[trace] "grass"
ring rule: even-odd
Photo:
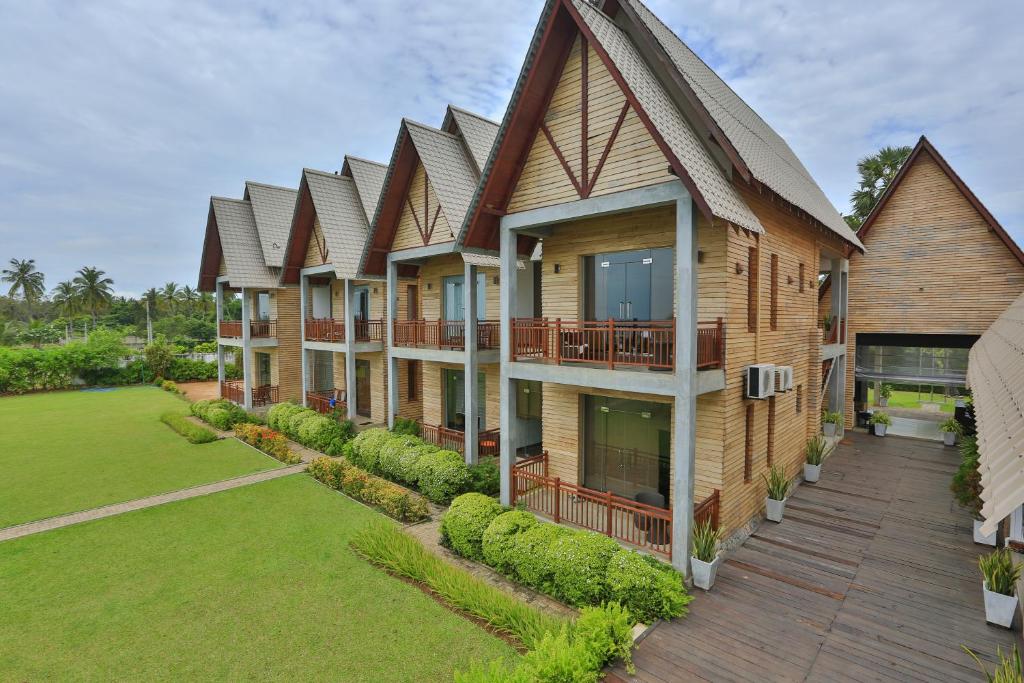
[[[232,439],[199,445],[191,444],[159,421],[159,416],[168,411],[187,414],[188,405],[176,396],[153,387],[136,387],[104,392],[59,392],[0,398],[0,513],[0,528],[43,518],[152,495],[278,467],[280,463]]]
[[[357,556],[348,545],[355,532],[380,516],[301,474],[5,542],[0,557],[0,595],[4,596],[0,619],[0,680],[249,680],[444,681],[476,660],[515,659],[508,644],[454,613],[417,588],[392,577]]]
[[[928,401],[929,395],[927,391],[918,392],[914,391],[893,390],[888,402],[888,407],[912,409],[920,409],[922,400]],[[940,412],[953,414],[955,407],[953,398],[945,397],[940,393],[934,394],[935,402],[940,404]],[[877,400],[873,385],[869,389],[868,397],[870,405],[877,406]]]

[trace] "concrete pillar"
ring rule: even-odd
[[[247,411],[252,409],[253,374],[251,344],[251,310],[250,291],[243,287],[241,291],[242,338],[243,372],[243,405]]]
[[[217,348],[218,379],[219,387],[223,384],[226,378],[224,347],[218,343]]]
[[[503,505],[511,505],[511,471],[516,458],[517,437],[515,433],[516,423],[515,400],[515,381],[510,378],[511,336],[511,319],[516,315],[517,287],[517,234],[513,231],[502,226],[500,238],[500,311],[500,348],[499,352],[500,370],[500,440],[500,500]]]
[[[355,340],[355,290],[350,279],[345,279],[343,283],[344,289],[343,297],[344,303],[344,320],[346,344],[345,349],[345,373],[347,409],[347,415],[349,419],[356,419],[356,356],[354,352]]]
[[[477,418],[478,414],[478,402],[485,399],[480,396],[477,377],[479,368],[477,350],[477,269],[475,265],[464,263],[464,305],[465,345],[464,378],[465,429],[464,436],[465,460],[468,465],[476,464],[478,460],[478,441],[479,427]]]
[[[219,342],[220,333],[219,329],[219,325],[223,318],[223,301],[224,297],[223,288],[223,282],[217,281],[215,287],[215,305],[217,330],[216,335],[218,339],[217,354],[219,391],[226,378],[225,365],[224,348]]]
[[[831,309],[833,316],[833,323],[837,330],[837,341],[843,341],[842,331],[846,313],[844,305],[845,299],[844,294],[843,259],[837,257],[830,260],[831,267],[830,276],[832,285],[830,289]],[[839,378],[845,371],[844,359],[840,357],[833,361],[834,365],[827,390],[829,410],[836,412],[844,412],[843,405],[843,398],[839,392],[840,383]]]
[[[300,273],[300,310],[299,314],[300,320],[300,338],[301,380],[301,402],[303,406],[307,406],[307,393],[309,390],[309,370],[308,353],[305,347],[305,325],[307,314],[309,297],[308,284],[308,276],[304,275]]]
[[[397,264],[392,261],[389,254],[387,268],[386,291],[387,302],[385,319],[387,343],[387,426],[391,429],[394,425],[394,418],[399,408],[398,385],[398,359],[392,356],[394,337],[394,322],[397,316]]]
[[[674,494],[672,502],[672,564],[688,579],[693,520],[696,432],[697,298],[698,289],[697,272],[697,241],[693,205],[689,195],[676,200],[676,276],[675,379],[676,390],[673,408],[673,482]]]

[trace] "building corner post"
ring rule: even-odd
[[[464,285],[463,289],[464,303],[464,395],[465,415],[464,438],[464,455],[467,466],[478,463],[479,431],[481,427],[478,422],[479,402],[484,399],[479,394],[478,378],[479,366],[477,351],[477,321],[478,317],[477,304],[477,267],[464,261]]]
[[[243,287],[241,291],[242,338],[243,374],[243,407],[247,410],[251,410],[253,406],[252,394],[253,390],[253,362],[251,344],[251,306],[250,297],[251,291]]]
[[[515,460],[517,447],[515,401],[515,382],[510,376],[510,354],[512,346],[511,320],[514,315],[517,298],[517,233],[502,224],[500,231],[500,271],[499,275],[500,297],[499,321],[500,327],[499,361],[500,371],[499,401],[500,409],[499,435],[500,453],[499,459],[500,473],[500,500],[503,505],[512,505],[512,470]]]
[[[308,355],[305,345],[305,328],[308,306],[308,277],[300,273],[299,277],[300,303],[299,319],[300,325],[300,361],[301,383],[301,405],[308,407],[307,400],[307,396],[309,389],[309,378]]]
[[[394,325],[397,315],[397,265],[389,254],[387,264],[386,290],[387,302],[386,310],[387,368],[387,425],[390,430],[394,425],[394,420],[399,408],[398,389],[398,360],[392,354],[394,339]]]
[[[356,333],[355,322],[355,289],[351,280],[346,278],[343,282],[344,319],[343,324],[345,332],[345,378],[346,408],[347,418],[352,420],[356,419],[357,393],[355,342]]]

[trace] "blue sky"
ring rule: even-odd
[[[387,162],[401,116],[437,125],[448,101],[500,120],[542,4],[539,0],[484,3],[462,0],[442,2],[261,2],[0,0],[0,264],[11,258],[36,258],[50,289],[85,264],[101,267],[115,279],[118,291],[135,294],[170,280],[195,285],[209,195],[240,196],[245,179],[295,186],[303,166],[337,171],[345,152]],[[857,159],[886,144],[913,144],[923,131],[1017,240],[1024,241],[1024,174],[1019,163],[1024,147],[1024,69],[1020,68],[1017,28],[1024,22],[1024,4],[919,0],[847,3],[794,0],[769,2],[650,0],[650,6],[729,82],[791,145],[840,211],[847,211]]]

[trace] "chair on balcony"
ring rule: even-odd
[[[666,525],[656,523],[651,517],[634,515],[633,520],[635,528],[645,532],[648,542],[654,545],[665,545],[670,542],[670,533]],[[664,509],[666,508],[666,500],[664,495],[653,491],[640,491],[634,496],[635,501],[641,504]]]
[[[329,405],[332,409],[339,405],[344,405],[347,401],[347,391],[343,389],[334,389],[331,394],[329,400]]]

